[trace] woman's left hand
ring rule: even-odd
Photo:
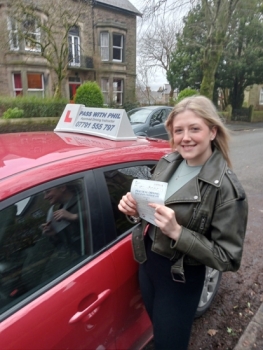
[[[181,233],[182,229],[182,228],[178,223],[176,219],[175,213],[172,209],[165,206],[154,203],[149,203],[149,206],[155,209],[155,213],[154,215],[156,224],[165,235],[176,241],[177,241]]]

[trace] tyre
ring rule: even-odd
[[[222,272],[219,271],[209,267],[206,267],[206,274],[205,278],[204,285],[199,303],[195,316],[196,318],[202,316],[207,310],[210,306],[214,298],[217,293],[220,283],[222,275]]]

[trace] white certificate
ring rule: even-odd
[[[168,183],[164,182],[147,180],[134,179],[132,183],[131,188],[131,193],[133,197],[137,203],[137,209],[140,216],[142,218],[154,225],[156,225],[154,215],[155,209],[149,206],[148,203],[155,203],[160,205],[164,205],[165,197],[166,192]]]

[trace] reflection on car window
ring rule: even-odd
[[[129,119],[131,123],[131,124],[140,123],[145,123],[148,117],[151,112],[151,110],[144,108],[140,108],[142,109],[138,109],[130,111],[127,114]]]
[[[162,109],[157,111],[152,115],[151,122],[152,123],[153,123],[157,121],[160,123],[163,123],[164,118],[166,117],[166,113],[164,109]]]
[[[0,211],[0,313],[6,310],[13,305],[68,270],[87,255],[87,247],[85,243],[87,220],[87,212],[84,207],[82,179],[62,184],[26,198]]]
[[[133,179],[151,179],[151,170],[153,167],[153,165],[146,165],[144,166],[139,166],[117,169],[119,170],[109,171],[104,173],[111,200],[112,208],[113,210],[117,234],[120,235],[130,229],[134,225],[129,222],[124,214],[120,212],[118,208],[118,204],[122,196],[130,190]]]

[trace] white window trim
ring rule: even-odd
[[[80,37],[76,35],[69,34],[69,39],[71,39],[71,44],[70,42],[71,47],[72,59],[69,63],[70,66],[80,66]],[[77,54],[75,51],[75,47],[74,42],[75,38],[77,38],[78,44],[77,43],[78,48],[77,49]],[[79,58],[79,62],[76,62],[76,58],[78,57]]]
[[[41,76],[42,85],[42,89],[38,89],[34,88],[35,89],[29,88],[26,90],[29,92],[42,92],[42,97],[44,97],[44,74],[42,73],[37,73],[35,74],[40,74]],[[33,73],[31,72],[27,72],[27,74]]]
[[[115,78],[114,80],[113,78],[113,103],[114,102],[119,105],[123,105],[123,89],[124,81],[123,79],[119,79]],[[121,81],[121,90],[115,90],[114,88],[114,84],[116,81],[117,80]],[[118,104],[117,102],[117,95],[121,96],[120,97],[120,101]],[[114,101],[115,99],[116,99],[116,101]],[[116,98],[115,97],[116,95]]]
[[[12,27],[12,19],[8,17],[7,20],[7,27],[8,31],[9,39],[10,50],[17,51],[19,50],[18,31],[18,26],[17,21],[14,20],[15,28],[14,30]],[[14,46],[14,43],[13,38],[16,37],[17,45],[18,46]]]
[[[34,31],[28,31],[27,33],[28,37],[33,36],[35,36],[37,42],[40,42],[41,36],[40,28],[38,27],[36,27],[36,22],[33,18],[34,21],[35,29]],[[35,43],[35,47],[33,48],[29,46],[27,46],[26,38],[24,39],[25,45],[25,51],[38,52],[42,51],[40,45],[36,44]],[[29,41],[30,43],[30,40]]]
[[[109,61],[109,32],[101,32],[100,35],[100,40],[101,56],[101,60],[104,61]]]
[[[21,79],[22,79],[21,74],[21,72],[16,72],[12,73],[13,91],[14,98],[15,97],[17,96],[16,92],[23,91],[23,90],[22,86],[21,88],[16,88],[15,85],[15,79],[14,75],[16,74],[20,74]]]
[[[101,78],[101,90],[103,94],[104,98],[104,105],[107,106],[108,106],[109,102],[109,79],[107,78]],[[104,89],[106,86],[106,90]]]
[[[113,50],[116,49],[120,50],[120,59],[114,59],[113,57],[113,61],[118,62],[122,62],[123,60],[123,46],[124,38],[123,34],[112,34],[114,35],[112,36],[117,35],[121,37],[121,46],[114,46],[114,45],[112,46]]]

